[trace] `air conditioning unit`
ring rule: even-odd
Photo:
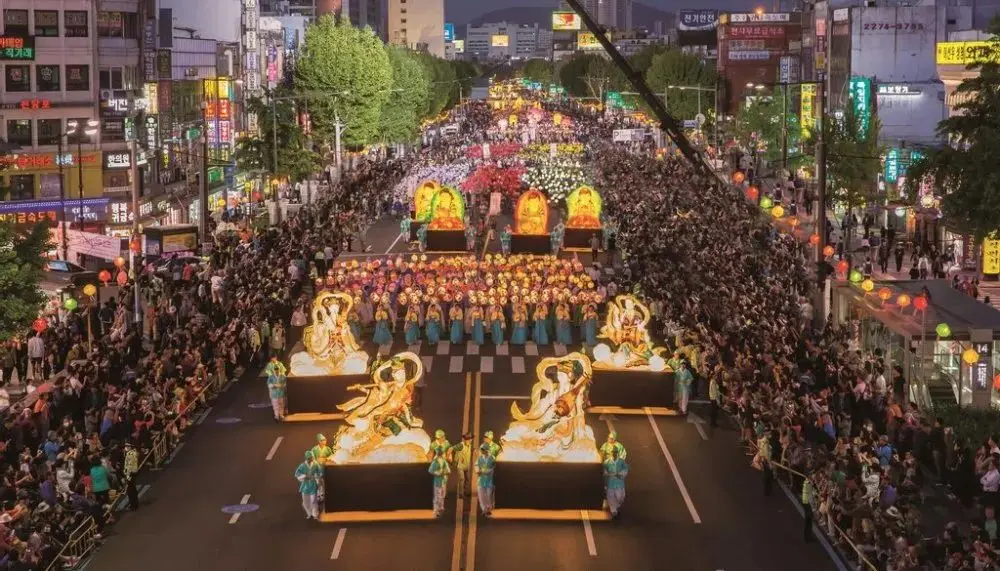
[[[109,89],[100,89],[99,94],[100,100],[105,101],[109,100],[114,98],[113,90]]]

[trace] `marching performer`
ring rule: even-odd
[[[481,446],[487,447],[491,456],[495,459],[498,456],[502,449],[502,446],[498,444],[494,441],[494,435],[493,431],[486,431],[483,436],[483,441]]]
[[[456,296],[455,302],[451,307],[449,311],[450,329],[449,341],[453,344],[459,344],[463,341],[464,335],[464,316],[461,304],[461,296]]]
[[[605,443],[600,447],[599,452],[603,462],[604,461],[613,454],[611,453],[616,453],[619,458],[623,460],[627,460],[627,452],[624,446],[617,439],[617,432],[613,430],[609,432],[609,433]]]
[[[442,312],[437,299],[432,299],[427,309],[425,320],[425,332],[429,343],[436,344],[440,342]]]
[[[483,319],[484,318],[482,308],[477,304],[473,304],[469,310],[472,323],[471,340],[477,345],[483,345],[485,342],[485,331]]]
[[[564,302],[560,302],[556,307],[555,313],[556,323],[556,339],[557,343],[567,346],[573,343],[570,319],[571,317],[568,305]]]
[[[624,460],[618,456],[618,451],[614,448],[610,455],[603,462],[603,469],[606,485],[606,498],[609,509],[613,518],[617,517],[620,509],[624,502],[625,498],[625,479],[628,473],[628,466]]]
[[[392,344],[392,336],[389,324],[389,312],[384,304],[380,304],[375,312],[375,319],[376,323],[373,338],[374,343],[379,346]]]
[[[327,438],[322,433],[316,435],[317,444],[311,449],[315,461],[322,466],[326,464],[328,458],[333,455],[332,449],[328,444]]]
[[[413,345],[419,342],[420,338],[419,313],[416,303],[409,305],[405,317],[405,340],[408,345]]]
[[[524,345],[527,340],[527,310],[525,306],[517,300],[516,295],[512,300],[514,307],[512,315],[512,323],[511,344],[518,345]]]
[[[494,345],[501,345],[504,341],[504,330],[506,327],[505,318],[502,307],[493,299],[489,315],[491,335]]]
[[[501,250],[504,256],[509,255],[511,245],[512,233],[510,225],[506,225],[503,229],[500,234]]]
[[[287,370],[283,363],[278,359],[277,355],[273,355],[265,369],[267,377],[267,384],[275,421],[283,420],[287,413],[287,407],[286,390],[287,382],[286,378]]]
[[[540,346],[549,344],[548,332],[547,327],[548,308],[544,301],[535,305],[533,317],[533,339],[536,344]]]
[[[466,493],[466,480],[471,464],[471,455],[473,446],[472,439],[472,434],[466,432],[462,437],[462,441],[453,446],[450,453],[455,464],[457,479],[456,485],[457,491],[459,497],[464,497]]]
[[[312,451],[306,451],[304,460],[295,470],[295,478],[300,482],[299,487],[299,491],[302,497],[302,506],[306,513],[306,518],[319,520],[319,511],[317,499],[317,495],[319,488],[319,482],[323,476],[319,466],[315,463]]]
[[[494,455],[489,445],[484,443],[480,448],[480,453],[476,462],[477,488],[477,492],[480,508],[485,517],[490,517],[493,511],[495,494],[494,473],[496,463]]]
[[[431,458],[437,455],[439,452],[447,457],[447,453],[451,450],[451,443],[447,440],[445,431],[441,429],[436,429],[434,438],[429,447]]]
[[[584,308],[580,327],[583,344],[592,347],[597,345],[597,328],[598,314],[594,304],[588,303]]]
[[[447,487],[448,474],[450,473],[450,467],[445,457],[444,450],[438,448],[434,450],[434,457],[427,471],[434,476],[433,481],[433,509],[435,517],[439,517],[444,513]]]
[[[693,376],[686,363],[681,360],[675,372],[676,394],[679,408],[682,414],[687,414],[688,403],[690,395]]]

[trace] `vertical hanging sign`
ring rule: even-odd
[[[143,35],[143,67],[144,81],[151,82],[158,80],[157,71],[156,40],[156,18],[147,18],[145,23]]]
[[[860,133],[864,135],[868,132],[870,125],[872,113],[872,79],[867,77],[854,76],[850,78],[849,87],[849,96],[853,107],[858,118]]]

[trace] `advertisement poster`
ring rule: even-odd
[[[986,238],[983,243],[983,274],[988,275],[1000,275],[1000,239],[994,238]]]
[[[815,84],[805,84],[801,86],[800,99],[800,123],[804,137],[808,137],[812,131],[816,128],[816,120],[814,110],[814,105],[817,87]]]
[[[162,246],[161,248],[162,254],[169,254],[174,252],[189,251],[195,251],[198,245],[197,234],[193,233],[187,233],[171,235],[166,235],[162,237]]]
[[[854,76],[850,78],[849,87],[849,96],[852,103],[859,118],[860,127],[861,133],[866,133],[869,127],[872,111],[872,79],[865,77]]]
[[[561,11],[557,11],[552,13],[552,31],[580,31],[582,23],[579,15],[574,12]]]
[[[594,33],[582,31],[577,34],[578,45],[578,49],[583,50],[589,50],[602,49],[601,45]]]

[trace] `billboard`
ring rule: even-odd
[[[460,54],[465,52],[465,39],[457,39],[453,41],[454,50],[456,54]]]
[[[940,42],[936,44],[936,65],[968,65],[974,63],[1000,59],[993,41],[966,41],[964,42]]]
[[[872,79],[867,77],[851,76],[849,84],[849,97],[852,104],[859,119],[861,133],[867,133],[872,115]]]
[[[718,25],[719,15],[718,10],[710,9],[701,9],[697,10],[681,10],[679,14],[678,31],[702,31],[714,29]]]
[[[596,36],[590,32],[580,31],[577,35],[578,50],[596,50],[602,49],[602,47]]]
[[[786,32],[785,27],[776,25],[740,25],[738,26],[730,26],[726,31],[726,37],[732,39],[784,39]]]
[[[749,23],[766,22],[787,23],[791,21],[790,13],[737,13],[728,15],[728,22],[733,23]]]
[[[452,23],[444,23],[444,42],[453,42],[455,38],[455,25]]]
[[[817,88],[817,84],[802,84],[800,90],[800,122],[803,137],[809,137],[813,129],[816,129],[816,118],[814,112],[814,106]]]
[[[491,39],[491,46],[496,48],[497,47],[509,47],[509,36],[504,34],[494,34]]]
[[[579,31],[582,26],[581,18],[576,12],[556,11],[552,13],[552,31]]]

